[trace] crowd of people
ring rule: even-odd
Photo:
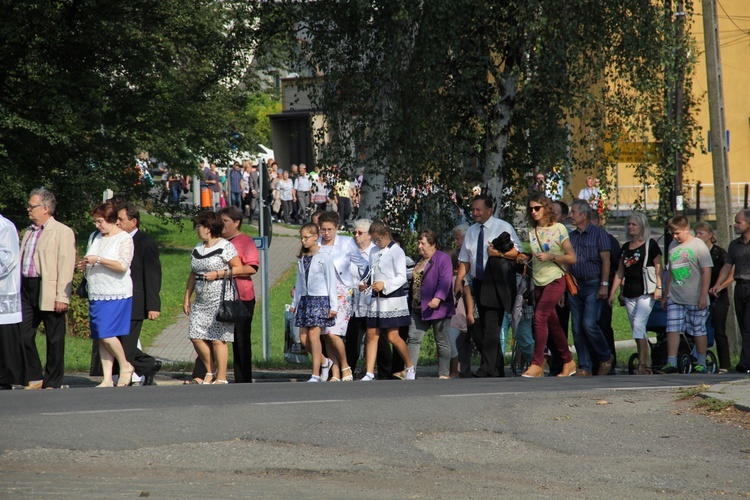
[[[737,372],[750,373],[750,209],[737,212],[733,226],[738,237],[725,250],[718,245],[711,225],[700,221],[691,228],[686,216],[674,216],[667,225],[674,239],[664,257],[644,214],[636,212],[627,217],[627,242],[621,244],[605,230],[593,199],[576,199],[569,206],[538,191],[526,202],[527,244],[522,241],[512,224],[495,217],[493,199],[480,193],[471,201],[472,224],[454,228],[452,245],[441,246],[436,232],[428,229],[417,233],[417,262],[407,256],[399,234],[382,221],[353,220],[353,237],[339,233],[347,210],[317,211],[301,223],[299,264],[291,311],[301,339],[312,358],[311,381],[353,381],[360,359],[364,365],[363,381],[392,378],[415,380],[423,338],[431,329],[436,341],[439,379],[504,376],[508,324],[528,365],[523,377],[544,377],[546,362],[551,376],[612,375],[617,362],[611,320],[615,300],[626,308],[638,354],[635,374],[675,373],[681,332],[693,336],[696,353],[693,372],[706,373],[707,321],[713,325],[720,371],[732,369],[726,332],[730,285],[735,282],[734,301],[743,341]],[[97,230],[90,234],[84,256],[77,260],[73,230],[54,219],[56,199],[46,188],[32,191],[26,208],[32,225],[20,237],[14,225],[0,215],[0,387],[60,388],[63,380],[66,320],[76,267],[86,279],[76,292],[88,298],[93,349],[92,365],[100,366],[101,387],[128,386],[135,380],[150,386],[162,363],[140,350],[138,339],[144,319],[156,320],[160,313],[161,268],[157,243],[138,229],[140,216],[136,205],[117,198],[97,205],[89,212]],[[188,337],[198,355],[190,384],[227,384],[228,342],[233,342],[235,382],[252,382],[250,330],[255,301],[252,277],[259,268],[259,252],[252,239],[239,229],[248,216],[246,198],[232,197],[233,204],[199,213],[193,221],[199,242],[193,250],[182,309],[190,316]],[[656,303],[667,311],[667,362],[652,367],[646,323]],[[217,320],[225,283],[236,282],[238,298],[248,313],[233,323]],[[45,364],[40,359],[34,337],[43,323],[47,346]],[[567,334],[570,318],[577,361],[573,359]],[[298,181],[309,176],[303,167],[293,186],[310,187]],[[472,371],[472,350],[479,352],[479,366]],[[300,199],[300,190],[292,187],[292,202]],[[338,196],[352,194],[347,183]],[[322,207],[310,194],[310,206]],[[524,276],[530,276],[531,290],[526,285]]]
[[[528,365],[523,378],[543,378],[547,363],[551,377],[613,375],[617,363],[611,310],[616,301],[625,306],[637,349],[636,375],[676,373],[680,334],[693,336],[696,353],[691,372],[706,373],[707,323],[712,323],[719,357],[718,372],[732,369],[726,332],[729,286],[736,281],[735,300],[743,338],[743,350],[735,371],[747,374],[750,351],[750,290],[745,288],[750,271],[750,209],[737,213],[734,227],[738,236],[726,252],[718,246],[710,223],[696,222],[693,234],[687,217],[675,215],[667,225],[674,239],[665,257],[652,236],[647,216],[637,211],[627,217],[627,241],[623,244],[605,230],[593,199],[575,199],[569,206],[538,191],[526,203],[528,250],[511,224],[493,216],[493,199],[481,193],[472,200],[473,225],[455,227],[452,248],[442,248],[434,231],[425,229],[417,234],[418,259],[414,264],[398,243],[400,237],[381,221],[354,220],[354,238],[338,234],[328,221],[336,214],[318,212],[299,232],[302,244],[293,308],[304,345],[313,356],[312,382],[326,381],[349,381],[358,361],[364,358],[364,381],[393,378],[415,379],[423,336],[432,329],[437,349],[439,379],[505,376],[506,323],[513,323],[514,337]],[[657,304],[667,312],[665,362],[653,367],[646,327],[650,313]],[[337,258],[351,263],[344,282],[335,281],[343,267],[333,265]],[[531,273],[534,291],[526,293],[519,287],[525,273]],[[331,260],[319,255],[326,241],[336,241]],[[346,358],[329,340],[344,335]],[[572,356],[567,333],[569,318],[577,361]],[[479,354],[479,366],[472,372],[471,355],[474,347]],[[369,265],[364,268],[353,247]]]

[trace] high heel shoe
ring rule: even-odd
[[[123,370],[120,371],[117,387],[127,387],[132,385],[132,376],[134,372],[134,367],[131,365],[129,369]]]
[[[212,385],[216,379],[217,374],[219,370],[217,370],[213,372],[208,372],[204,378],[203,383],[203,385]]]

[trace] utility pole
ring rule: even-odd
[[[725,248],[733,237],[733,232],[731,226],[732,214],[728,160],[728,146],[726,138],[726,128],[723,89],[723,80],[719,40],[719,31],[716,0],[702,0],[704,26],[705,48],[707,71],[708,97],[710,124],[710,138],[712,146],[712,155],[713,177],[715,189],[715,209],[718,241]],[[730,310],[730,320],[727,326],[727,331],[731,352],[736,353],[739,347],[736,325],[734,320],[735,316]]]

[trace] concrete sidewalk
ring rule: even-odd
[[[177,322],[165,328],[154,340],[150,346],[146,348],[146,352],[160,360],[165,364],[176,362],[193,362],[196,356],[194,348],[188,338],[189,322],[189,316],[182,315]],[[267,260],[269,268],[269,288],[275,285],[296,262],[300,244],[297,230],[276,225],[273,229],[273,236],[270,248],[267,255]],[[257,298],[256,315],[261,314],[259,305],[262,299],[260,285],[261,278],[257,274],[253,279]],[[260,331],[255,333],[260,335]]]

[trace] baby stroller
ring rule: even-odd
[[[647,322],[647,331],[656,333],[657,339],[655,343],[649,342],[652,366],[653,368],[664,366],[667,362],[667,337],[666,333],[667,311],[661,307],[661,302],[657,301],[654,306]],[[692,372],[694,364],[697,360],[696,349],[693,336],[680,331],[680,342],[677,357],[677,365],[679,373],[687,374]],[[707,372],[713,374],[718,372],[718,365],[716,356],[713,351],[707,349],[706,356],[706,362]],[[712,322],[712,306],[706,319],[707,335],[707,348],[714,346],[714,328]],[[630,358],[628,364],[628,374],[634,374],[638,364],[638,356],[635,352]]]

